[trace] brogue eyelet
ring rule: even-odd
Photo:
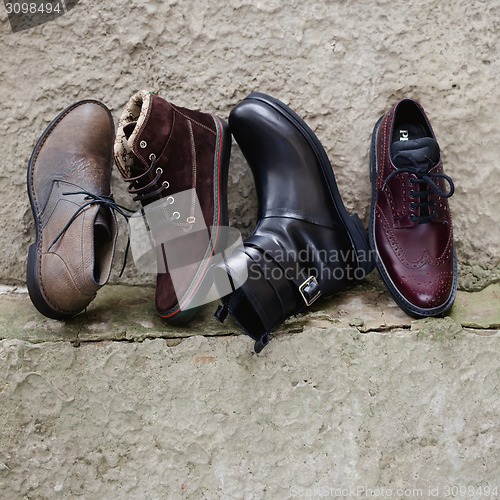
[[[411,204],[410,202],[410,210],[414,211],[415,209],[416,211],[416,205],[413,201]]]
[[[149,156],[150,161],[155,161],[156,159],[156,155],[153,153],[152,152]]]
[[[147,142],[143,140],[139,142],[141,143],[139,144],[142,149],[145,149],[147,146]]]
[[[161,175],[162,173],[163,175],[163,169],[160,167],[159,166],[156,170],[156,173]]]
[[[166,189],[168,189],[170,185],[168,181],[163,181],[162,184]]]

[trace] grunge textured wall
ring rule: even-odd
[[[227,116],[232,106],[255,89],[272,94],[291,105],[315,130],[330,156],[346,205],[366,219],[370,195],[368,161],[370,135],[375,121],[396,99],[407,96],[420,100],[429,114],[443,151],[446,171],[455,179],[456,193],[451,201],[461,272],[460,283],[463,289],[494,280],[499,268],[500,183],[499,104],[500,48],[499,44],[500,0],[429,0],[397,2],[390,0],[288,1],[225,0],[147,0],[111,1],[82,0],[75,8],[51,22],[17,33],[12,33],[4,8],[0,5],[0,85],[3,98],[0,125],[0,226],[2,230],[2,250],[0,254],[0,283],[22,283],[28,246],[35,236],[25,185],[27,162],[37,138],[57,113],[69,104],[84,98],[98,98],[110,107],[116,121],[129,97],[139,89],[153,90],[174,103]],[[251,176],[235,144],[230,173],[230,212],[232,222],[248,234],[255,218],[256,201]],[[118,202],[131,205],[123,183],[115,171],[112,189]],[[131,265],[122,283],[151,283],[150,276],[138,276]],[[122,225],[121,253],[125,243]]]

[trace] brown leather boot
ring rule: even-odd
[[[110,274],[117,234],[115,215],[109,207],[114,203],[110,195],[110,184],[114,127],[110,112],[102,103],[92,100],[85,100],[72,105],[59,114],[43,133],[36,145],[29,163],[27,184],[29,197],[36,225],[36,241],[29,249],[27,268],[27,285],[32,302],[41,313],[51,318],[60,319],[70,317],[82,311],[94,298],[98,289],[106,283]]]
[[[372,199],[369,236],[372,247],[376,255],[376,263],[382,278],[398,305],[408,314],[415,317],[426,317],[443,315],[452,307],[457,292],[457,261],[453,239],[452,218],[447,199],[455,192],[452,179],[444,173],[440,150],[430,123],[421,105],[410,99],[403,99],[395,104],[376,124],[372,139],[371,163]]]
[[[125,181],[129,183],[129,191],[144,207],[163,202],[165,211],[165,233],[169,231],[169,224],[178,228],[184,226],[187,232],[195,224],[202,223],[204,231],[196,231],[155,246],[157,262],[156,305],[159,315],[171,323],[180,324],[186,323],[195,315],[197,308],[193,306],[205,294],[210,256],[218,251],[222,243],[219,227],[227,225],[227,175],[231,144],[231,137],[226,123],[216,116],[175,106],[155,94],[141,90],[130,99],[120,119],[114,150],[116,164]],[[193,204],[201,209],[199,215],[195,216],[194,209],[178,209],[176,203],[181,193],[193,193]],[[180,270],[172,261],[180,257],[183,265]]]

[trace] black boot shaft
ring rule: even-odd
[[[324,179],[314,167],[318,161],[314,150],[298,127],[290,126],[289,120],[277,119],[276,110],[257,98],[252,98],[253,94],[240,103],[231,112],[229,118],[230,129],[242,151],[253,173],[259,202],[259,219],[271,216],[282,216],[310,220],[319,223],[326,220],[338,222],[338,217],[332,204]]]

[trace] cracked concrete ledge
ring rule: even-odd
[[[430,488],[445,498],[446,487],[461,486],[499,488],[498,465],[500,460],[499,361],[500,335],[488,329],[485,337],[463,328],[451,318],[427,320],[381,333],[360,333],[360,311],[351,317],[348,310],[357,296],[346,294],[338,318],[318,310],[294,323],[289,323],[260,356],[251,352],[249,340],[242,336],[219,337],[191,336],[172,348],[162,338],[137,342],[89,342],[76,349],[68,342],[33,343],[16,339],[0,340],[0,419],[3,423],[0,441],[0,499],[97,498],[195,500],[319,498],[319,493],[337,488],[384,488],[395,493],[397,488],[411,488],[417,498],[430,498]],[[364,292],[385,301],[379,291]],[[329,498],[346,498],[345,494],[330,493]],[[401,323],[396,310],[390,314]],[[387,313],[384,324],[392,322]]]
[[[332,499],[347,496],[335,493],[335,488],[383,488],[395,497],[398,487],[423,491],[417,498],[428,498],[431,489],[444,499],[448,486],[500,489],[497,466],[500,461],[500,363],[499,301],[500,285],[494,284],[477,293],[460,292],[451,315],[441,319],[412,320],[399,310],[377,280],[372,279],[333,298],[316,303],[312,311],[288,320],[260,356],[252,352],[252,342],[231,323],[221,326],[211,318],[213,307],[204,308],[200,318],[184,329],[164,325],[154,312],[153,288],[105,286],[87,312],[69,322],[48,321],[35,311],[23,288],[0,287],[0,422],[0,498],[8,500],[61,498],[184,499],[266,499],[311,498],[327,491]]]
[[[157,316],[154,306],[154,289],[147,287],[136,287],[114,285],[103,288],[85,312],[68,321],[51,320],[42,316],[34,309],[23,287],[0,286],[0,339],[19,339],[34,343],[67,341],[73,343],[107,341],[140,341],[157,338],[167,339],[172,346],[184,338],[198,335],[210,337],[217,336],[237,335],[241,333],[238,327],[229,320],[223,326],[213,318],[214,305],[205,306],[198,317],[186,327],[176,327],[166,324]],[[320,301],[308,312],[289,319],[275,334],[299,333],[314,328],[333,330],[353,328],[362,333],[391,331],[395,329],[431,330],[441,322],[453,322],[459,329],[464,328],[480,335],[492,335],[500,326],[500,284],[492,284],[480,292],[458,292],[456,302],[448,318],[442,319],[414,320],[399,309],[378,279],[372,279],[335,297]]]

